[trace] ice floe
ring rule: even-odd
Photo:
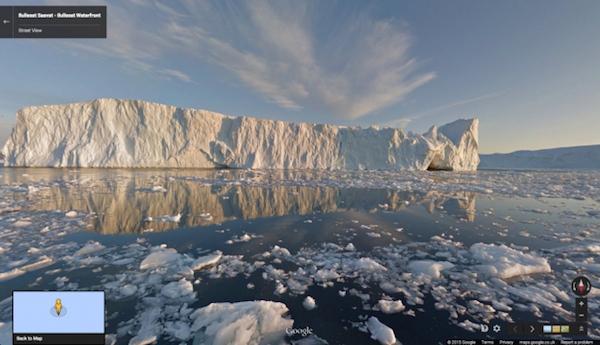
[[[306,296],[302,303],[303,307],[307,310],[312,310],[316,308],[317,306],[316,302],[313,297],[309,296]]]
[[[408,268],[413,274],[420,275],[425,275],[435,279],[440,278],[442,271],[455,266],[451,263],[446,261],[419,260],[414,260],[416,261],[412,261],[408,264]]]
[[[392,301],[388,300],[383,300],[383,299],[378,301],[377,305],[377,309],[386,314],[392,314],[401,312],[405,310],[405,307],[401,300]]]
[[[376,317],[373,316],[368,319],[367,324],[368,329],[371,335],[371,338],[378,341],[381,345],[392,345],[397,343],[394,331],[389,327],[379,321]]]
[[[189,317],[194,320],[191,329],[195,333],[194,344],[210,344],[217,345],[240,344],[256,345],[263,344],[282,344],[286,335],[285,330],[292,327],[294,321],[287,317],[288,309],[283,303],[267,301],[249,301],[233,303],[212,303],[193,312]]]
[[[470,251],[475,259],[481,262],[480,270],[484,273],[493,276],[497,276],[501,278],[506,279],[522,275],[537,273],[547,273],[552,270],[546,258],[539,257],[513,249],[503,244],[499,245],[479,243],[471,245]]]

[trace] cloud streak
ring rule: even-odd
[[[503,94],[503,92],[494,92],[474,97],[465,99],[451,102],[440,106],[418,112],[412,114],[408,116],[403,116],[383,124],[387,126],[404,128],[411,122],[418,119],[429,116],[437,114],[445,110],[451,109],[459,106],[473,103],[488,99],[494,98],[499,96]]]
[[[109,6],[109,23],[112,33],[107,41],[92,45],[72,43],[73,48],[123,60],[127,66],[144,71],[153,71],[165,77],[189,82],[197,78],[192,71],[169,64],[179,55],[219,67],[269,101],[283,108],[294,110],[308,108],[331,114],[340,118],[354,119],[400,102],[414,90],[435,78],[433,72],[419,72],[421,64],[409,53],[413,40],[404,24],[395,21],[375,19],[368,15],[368,11],[349,13],[322,3],[290,1],[199,2],[191,0],[165,1],[137,1]]]

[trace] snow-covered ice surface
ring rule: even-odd
[[[15,169],[0,169],[0,339],[10,339],[11,289],[104,289],[107,293],[107,332],[117,344],[181,344],[230,343],[317,344],[438,343],[448,337],[477,336],[480,323],[515,321],[573,321],[570,281],[577,275],[587,275],[593,283],[600,280],[600,171],[439,173],[365,171],[361,172],[249,171],[87,170]],[[600,292],[594,288],[589,299],[591,337],[600,338]],[[428,332],[426,326],[435,317],[438,332]]]

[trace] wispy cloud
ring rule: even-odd
[[[447,110],[464,105],[474,103],[480,101],[497,97],[503,94],[503,92],[494,92],[474,97],[455,101],[432,108],[421,111],[408,115],[399,117],[383,124],[386,126],[404,128],[411,122],[417,119],[429,116],[438,114],[443,111]]]
[[[307,107],[348,119],[358,118],[401,101],[414,90],[435,78],[432,72],[419,72],[420,64],[409,52],[413,39],[404,24],[396,21],[375,19],[365,11],[358,13],[341,13],[327,4],[314,2],[249,0],[244,2],[179,0],[175,1],[136,1],[109,5],[109,39],[95,44],[71,43],[73,48],[122,60],[130,67],[144,71],[154,71],[161,75],[183,81],[192,81],[195,77],[192,71],[168,64],[178,55],[195,58],[202,62],[218,66],[269,101],[287,109],[299,109]]]

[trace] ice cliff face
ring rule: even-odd
[[[433,127],[424,135],[409,133],[395,128],[352,128],[318,124],[294,123],[245,117],[233,117],[203,110],[185,109],[150,102],[110,99],[100,99],[90,102],[59,105],[29,107],[18,111],[16,125],[2,152],[6,157],[5,166],[50,167],[146,167],[215,168],[220,167],[270,169],[407,169],[415,170],[436,169],[463,171],[476,170],[479,161],[478,150],[478,119],[459,120],[439,128]]]

